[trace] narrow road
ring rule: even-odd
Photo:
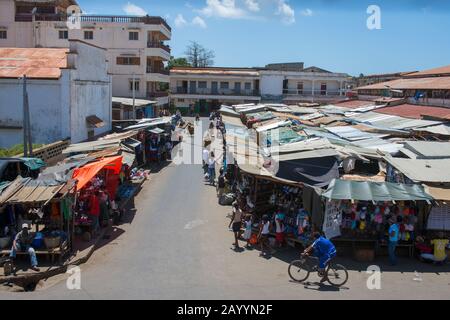
[[[115,230],[118,235],[98,250],[87,264],[82,266],[82,290],[68,290],[66,286],[66,275],[50,280],[34,292],[28,293],[0,292],[0,299],[344,299],[348,298],[369,299],[403,298],[412,299],[448,298],[450,283],[448,268],[427,266],[422,270],[423,265],[408,265],[402,273],[386,269],[382,276],[382,290],[368,290],[366,284],[368,276],[365,271],[368,265],[360,264],[352,265],[348,287],[339,290],[328,286],[306,286],[290,282],[287,273],[288,262],[294,251],[289,249],[269,260],[260,257],[256,250],[237,253],[232,250],[233,235],[227,229],[229,207],[222,207],[217,204],[215,189],[204,184],[201,165],[176,165],[172,164],[152,176],[135,200],[136,209],[130,222]],[[421,271],[419,280],[415,279],[414,270]],[[343,260],[349,266],[351,260]]]

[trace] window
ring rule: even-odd
[[[131,31],[133,32],[129,32],[129,40],[131,40],[135,41],[139,40],[139,32],[135,31]]]
[[[136,80],[134,82],[135,91],[139,91],[140,86],[140,82]],[[133,80],[130,80],[129,85],[129,90],[132,91],[133,91]]]
[[[303,82],[298,82],[297,84],[297,88],[298,94],[303,94]]]
[[[117,57],[116,64],[119,65],[140,65],[140,58],[138,57]]]
[[[94,36],[94,35],[93,31],[84,31],[84,39],[87,40],[93,40]]]
[[[184,103],[185,101],[185,99],[178,99],[179,104],[180,103]]]
[[[0,39],[7,39],[7,30],[0,30]]]
[[[229,89],[229,82],[221,82],[220,84],[220,88],[223,89]]]
[[[59,33],[59,39],[68,39],[68,30],[60,30]]]
[[[245,90],[251,90],[251,83],[250,82],[246,82],[245,85]]]
[[[199,81],[198,84],[198,88],[201,89],[206,89],[207,87],[207,82],[205,81]]]

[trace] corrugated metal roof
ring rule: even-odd
[[[445,77],[440,77],[418,78],[407,78],[394,80],[370,85],[357,88],[357,90],[381,90],[388,89],[387,86],[392,89],[399,90],[412,90],[427,89],[446,90],[450,89],[450,75]]]
[[[428,126],[441,124],[443,122],[425,120],[413,119],[405,118],[397,116],[387,114],[383,114],[378,112],[370,112],[359,114],[357,114],[350,117],[349,118],[357,122],[368,123],[374,126],[382,128],[398,129],[401,130],[411,129]]]
[[[442,107],[429,106],[409,104],[401,104],[401,105],[385,107],[376,110],[379,113],[394,115],[409,118],[422,119],[422,116],[441,117],[448,117],[450,120],[450,108]]]
[[[112,102],[129,106],[133,106],[133,99],[131,98],[116,97],[112,97]],[[136,107],[140,107],[144,106],[159,103],[156,101],[141,99],[135,99],[135,105]]]
[[[70,49],[64,48],[0,48],[0,78],[18,78],[24,75],[32,79],[59,79],[61,75],[61,69],[67,68],[67,55]]]
[[[422,71],[411,73],[413,74],[409,74],[405,77],[409,77],[426,76],[437,75],[450,74],[450,65],[446,65],[448,66],[444,66],[430,69]]]
[[[422,132],[426,132],[434,134],[441,135],[450,136],[450,125],[442,124],[440,125],[427,127],[415,129],[414,131]]]
[[[450,142],[444,142],[422,141],[408,141],[404,144],[405,149],[409,150],[415,154],[416,154],[416,158],[420,159],[429,158],[450,158]]]
[[[432,200],[431,196],[426,193],[425,192],[423,187],[419,185],[410,185],[384,182],[352,181],[336,179],[331,182],[327,191],[323,193],[323,197],[336,200],[348,200],[371,201],[393,201],[422,200],[427,201]]]
[[[410,179],[414,181],[423,182],[433,182],[437,183],[444,182],[450,182],[450,159],[429,159],[425,160],[419,159],[413,159],[397,158],[386,156],[384,159]]]

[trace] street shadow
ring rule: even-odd
[[[376,266],[380,268],[381,272],[389,272],[412,273],[416,272],[421,273],[430,273],[438,275],[445,273],[450,273],[450,264],[438,265],[421,262],[416,258],[398,257],[398,264],[395,266],[390,265],[388,257],[384,256],[377,256],[374,261],[368,262],[359,262],[352,258],[351,255],[337,256],[333,262],[336,264],[342,264],[348,271],[367,272],[368,268],[372,266]],[[276,249],[276,251],[272,256],[277,259],[289,264],[294,260],[298,259],[303,249],[299,246],[295,248],[287,246],[280,249]]]

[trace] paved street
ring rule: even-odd
[[[354,263],[350,260],[342,260],[350,269],[350,280],[346,288],[339,289],[315,284],[308,286],[291,282],[287,274],[288,261],[295,257],[293,249],[286,249],[269,260],[260,257],[257,250],[238,253],[232,250],[233,237],[227,226],[229,221],[226,217],[231,208],[218,206],[215,194],[215,189],[204,184],[201,167],[197,165],[170,165],[152,176],[136,199],[136,211],[130,213],[129,222],[120,227],[109,241],[95,253],[89,262],[82,266],[82,289],[69,291],[66,287],[66,275],[50,279],[31,293],[0,292],[0,299],[235,299],[344,299],[348,298],[375,299],[397,298],[412,299],[448,298],[450,290],[450,275],[448,267],[438,267],[402,260],[403,272],[382,267],[382,290],[367,290],[366,283],[368,276],[365,271],[368,265]],[[414,270],[421,272],[417,280]],[[311,280],[318,281],[315,274]]]

